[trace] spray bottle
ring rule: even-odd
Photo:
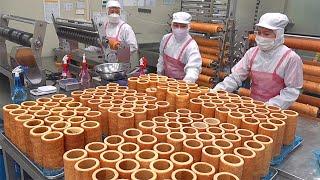
[[[88,66],[86,59],[85,54],[83,54],[83,59],[81,69],[79,76],[79,79],[83,89],[90,88],[91,86],[91,77],[89,73]]]
[[[142,76],[140,75],[145,75],[145,69],[147,68],[148,62],[147,58],[146,57],[142,57],[139,61],[139,75]]]
[[[67,55],[65,55],[62,60],[62,67],[63,67],[61,75],[61,79],[71,78],[72,77],[70,72],[69,67],[70,57]]]
[[[21,66],[17,66],[12,72],[14,75],[14,86],[12,90],[11,101],[16,104],[19,104],[27,100],[27,92],[25,88],[22,83],[20,76],[23,72],[23,68]]]

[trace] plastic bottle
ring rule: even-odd
[[[91,77],[89,73],[88,66],[86,59],[85,54],[83,54],[83,59],[81,69],[79,76],[79,78],[81,85],[83,89],[90,88],[91,86]]]
[[[27,92],[25,88],[23,87],[20,77],[19,72],[14,72],[14,86],[12,95],[11,99],[13,103],[18,104],[19,104],[27,100]]]
[[[147,68],[148,62],[147,58],[146,57],[142,57],[139,61],[139,74],[140,76],[145,75],[145,69]]]
[[[61,79],[71,78],[72,77],[69,69],[69,63],[68,65],[69,61],[69,56],[67,55],[65,55],[62,60],[62,65],[63,67],[61,75]]]

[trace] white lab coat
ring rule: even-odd
[[[132,28],[129,24],[125,23],[121,28],[120,30],[119,37],[120,41],[124,42],[130,46],[130,52],[132,53],[138,50],[137,40],[136,39],[135,34]],[[107,37],[116,37],[119,30],[120,26],[124,21],[120,20],[121,21],[117,24],[108,23],[107,30],[106,28],[106,33]]]
[[[269,100],[266,104],[279,106],[283,109],[286,109],[291,106],[294,101],[299,97],[300,91],[303,86],[303,64],[301,59],[295,52],[291,52],[287,58],[280,66],[276,72],[280,77],[284,79],[285,88],[280,91],[280,95],[274,97]],[[232,68],[232,74],[225,78],[224,81],[216,85],[215,89],[221,89],[226,91],[231,92],[237,89],[245,79],[249,76],[249,72],[250,60],[253,56],[254,48],[250,48],[246,53],[242,59]],[[268,51],[259,51],[254,62],[252,66],[252,70],[263,72],[267,72],[272,73],[276,67],[279,61],[284,54],[289,48],[284,45],[281,45],[276,48],[272,50]],[[268,84],[265,85],[268,86]]]
[[[184,71],[186,75],[185,76],[183,80],[187,82],[193,83],[196,82],[201,71],[202,61],[198,46],[196,42],[195,41],[191,41],[189,45],[186,48],[183,55],[182,56],[182,63],[185,64]],[[190,35],[180,42],[175,39],[173,35],[171,39],[170,39],[165,50],[165,53],[169,56],[174,58],[177,59],[186,41],[189,39]],[[166,41],[168,37],[169,39],[170,34],[166,34],[162,39],[159,50],[160,53],[157,66],[157,73],[159,74],[163,74],[164,72],[163,49]]]

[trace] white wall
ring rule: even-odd
[[[287,0],[287,8],[285,8],[285,0],[261,0],[261,5],[259,13],[259,17],[266,12],[284,12],[292,19],[295,25],[290,31],[291,32],[303,34],[313,34],[320,35],[320,23],[317,23],[320,16],[320,0]],[[133,28],[136,33],[137,37],[139,43],[148,42],[159,42],[162,36],[170,28],[165,24],[170,20],[168,15],[180,9],[180,1],[176,0],[176,4],[171,6],[163,5],[163,0],[156,0],[156,6],[150,8],[152,12],[151,14],[137,13],[137,7],[125,7],[125,9],[128,14],[128,22]],[[0,12],[10,13],[15,15],[38,19],[43,19],[43,0],[0,0]],[[238,0],[236,14],[238,35],[236,40],[240,41],[242,36],[246,30],[252,30],[256,0]],[[52,49],[58,47],[58,42],[56,34],[52,24],[47,25],[47,32],[45,38],[43,53],[43,56],[53,56]],[[63,9],[64,3],[69,2],[75,3],[76,0],[61,0],[61,15],[64,17],[74,19],[82,19],[86,17],[84,16],[75,15],[75,10],[71,12],[65,12]],[[104,11],[106,10],[101,8],[101,0],[83,0],[90,2],[91,12]],[[18,24],[14,24],[14,27],[27,31],[32,31],[32,27],[20,23]],[[11,49],[9,45],[9,51]]]
[[[125,11],[127,12],[128,16],[128,22],[133,28],[137,36],[138,43],[147,42],[159,42],[161,38],[166,31],[164,31],[170,27],[166,23],[170,20],[168,15],[180,9],[180,1],[177,0],[174,5],[163,5],[163,0],[156,0],[156,7],[150,7],[152,14],[138,13],[138,7],[125,7]],[[0,12],[8,13],[11,14],[40,20],[44,19],[43,6],[43,0],[0,0]],[[58,46],[58,39],[52,24],[48,24],[47,28],[47,32],[45,38],[44,46],[42,56],[52,56],[53,54],[52,50]],[[64,5],[66,2],[70,2],[74,3],[74,8],[76,0],[60,0],[61,16],[66,18],[75,19],[85,19],[88,15],[75,15],[75,9],[71,12],[64,11]],[[97,12],[101,11],[105,12],[105,9],[101,9],[101,0],[82,0],[86,3],[87,7],[90,1],[91,12]],[[11,26],[22,30],[32,32],[33,28],[24,24],[18,23],[12,23]],[[11,51],[12,44],[8,43],[8,51]]]
[[[236,16],[236,24],[237,34],[236,41],[238,41],[238,42],[243,40],[242,37],[245,33],[246,31],[251,30],[252,30],[253,26],[254,15],[255,5],[256,0],[239,0],[237,1]]]
[[[315,35],[320,36],[320,22],[319,24],[320,11],[319,6],[320,8],[320,1],[318,0],[289,0],[287,5],[286,12],[293,22],[295,24],[292,29],[289,30],[290,32],[295,33],[310,35]]]

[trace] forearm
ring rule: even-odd
[[[248,76],[249,74],[250,69],[249,66],[249,60],[251,56],[252,49],[250,49],[240,61],[232,68],[232,72],[229,76],[224,79],[224,81],[216,85],[215,88],[216,90],[221,89],[226,91],[231,92],[235,91]]]
[[[101,48],[94,46],[90,46],[85,49],[86,50],[93,52],[96,52],[101,51]]]
[[[157,67],[157,73],[159,74],[163,74],[164,72],[164,66],[163,57],[160,53],[158,60]]]
[[[216,85],[215,88],[218,89],[224,90],[229,92],[233,92],[234,91],[240,86],[242,82],[241,78],[238,75],[232,74],[230,75],[224,79],[225,80],[221,82]]]
[[[300,94],[300,88],[294,88],[286,87],[280,91],[280,95],[274,97],[270,99],[267,103],[267,104],[272,105],[278,106],[283,109],[288,109],[298,98]]]
[[[132,54],[136,52],[137,52],[138,48],[137,44],[131,43],[133,44],[129,44],[130,50],[131,55]]]
[[[186,69],[186,74],[183,80],[189,83],[195,83],[197,80],[199,76],[201,69],[200,67],[200,69],[196,67],[197,68],[190,68]]]

